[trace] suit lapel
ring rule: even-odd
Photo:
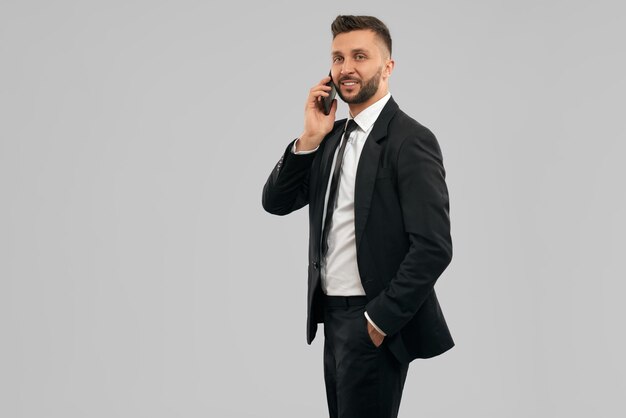
[[[334,153],[337,147],[342,134],[345,121],[343,120],[344,123],[337,123],[333,130],[325,140],[322,151],[319,173],[319,180],[316,184],[312,186],[316,195],[315,201],[315,207],[313,213],[315,214],[314,223],[315,238],[318,245],[321,238],[322,219],[324,206],[325,195],[330,175],[330,170]]]
[[[339,142],[345,123],[345,119],[342,123],[338,123],[336,126],[335,131],[330,134],[326,141],[323,151],[320,172],[322,176],[322,180],[321,185],[327,185],[330,172],[330,168],[334,154]]]
[[[387,136],[387,131],[388,125],[399,107],[391,97],[384,107],[376,121],[369,136],[367,138],[360,156],[357,168],[355,184],[354,210],[355,222],[355,235],[357,251],[359,247],[368,216],[382,147],[379,142]]]

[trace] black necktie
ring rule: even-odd
[[[334,169],[332,176],[324,225],[322,235],[321,245],[322,257],[326,255],[328,249],[328,245],[327,241],[333,214],[333,213],[337,198],[338,186],[343,158],[349,135],[357,126],[353,119],[350,119],[347,124],[343,132],[341,145],[338,152]]]

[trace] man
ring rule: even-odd
[[[305,107],[304,132],[289,144],[265,184],[262,199],[264,209],[272,214],[286,215],[308,204],[310,225],[308,283],[307,343],[312,343],[319,323],[324,323],[324,373],[330,417],[336,418],[384,418],[397,416],[409,362],[416,358],[429,358],[445,352],[454,345],[433,287],[452,258],[448,195],[441,152],[437,140],[430,131],[400,110],[388,91],[388,84],[394,65],[391,55],[391,37],[383,22],[371,16],[338,16],[332,24],[332,80],[341,99],[349,105],[350,118],[335,122],[337,102],[333,101],[329,116],[324,114],[321,101],[330,94],[329,77],[323,79],[309,91]]]

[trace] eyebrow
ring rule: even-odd
[[[361,53],[369,54],[369,51],[366,49],[361,48],[357,48],[357,49],[350,50],[352,54]],[[343,54],[339,51],[332,51],[331,55],[333,56],[337,55],[341,55]]]

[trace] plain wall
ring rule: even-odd
[[[434,132],[442,148],[450,193],[454,259],[435,286],[457,347],[436,359],[411,363],[399,417],[624,417],[626,412],[621,396],[626,392],[626,304],[624,160],[626,73],[624,3],[616,1],[423,1],[392,4],[378,1],[252,2],[158,1],[1,1],[0,6],[0,417],[151,417],[327,417],[322,370],[323,329],[310,347],[305,340],[308,222],[306,209],[284,217],[269,216],[261,207],[261,189],[288,142],[302,132],[304,102],[309,89],[327,73],[330,65],[330,24],[337,14],[374,14],[388,24],[393,38],[395,66],[389,89],[402,109]],[[338,116],[345,117],[348,109],[341,102]]]

